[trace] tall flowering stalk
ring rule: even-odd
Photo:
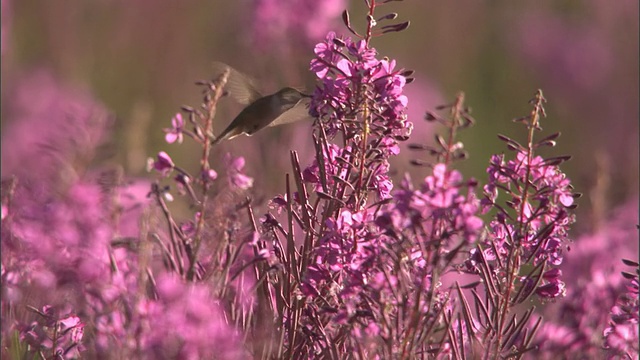
[[[445,311],[450,305],[448,292],[440,290],[439,276],[464,248],[469,247],[478,236],[482,221],[475,215],[480,205],[473,193],[475,181],[465,182],[459,173],[448,168],[455,156],[459,156],[454,139],[456,129],[470,122],[461,97],[452,109],[451,134],[442,150],[443,162],[435,166],[433,176],[427,177],[423,186],[416,191],[408,179],[394,194],[389,174],[388,158],[399,153],[398,141],[408,140],[412,127],[405,114],[408,99],[401,93],[411,72],[397,69],[395,60],[376,58],[378,52],[369,44],[373,37],[407,28],[408,23],[387,25],[377,30],[378,22],[395,19],[396,13],[374,18],[377,2],[367,2],[369,10],[367,26],[363,36],[352,27],[347,11],[342,15],[345,24],[358,40],[329,33],[325,41],[316,45],[311,67],[320,81],[313,95],[309,112],[317,119],[314,126],[315,160],[302,170],[296,152],[291,152],[294,189],[288,176],[286,193],[271,202],[277,210],[286,212],[288,218],[282,223],[269,213],[262,221],[264,247],[271,248],[283,270],[264,292],[273,295],[272,304],[283,324],[274,324],[281,329],[280,352],[276,355],[288,358],[340,358],[345,354],[358,358],[410,357],[420,353],[444,353]]]
[[[306,194],[301,200],[303,215],[308,221],[302,226],[306,234],[299,286],[308,303],[299,310],[306,313],[298,327],[286,330],[320,335],[289,344],[295,351],[334,357],[341,353],[355,351],[359,345],[345,336],[353,331],[361,333],[370,325],[374,327],[367,299],[358,296],[378,272],[376,268],[384,238],[375,224],[376,206],[373,196],[379,201],[389,199],[392,185],[388,172],[389,168],[388,158],[398,153],[398,142],[407,139],[412,127],[405,114],[408,99],[401,93],[411,72],[398,69],[394,60],[376,58],[377,52],[369,43],[376,36],[405,29],[409,22],[379,27],[377,22],[394,19],[396,15],[390,13],[375,20],[376,1],[367,3],[369,8],[367,27],[362,35],[351,26],[348,12],[343,13],[344,24],[356,36],[356,40],[331,33],[314,50],[316,56],[311,62],[311,69],[321,81],[313,95],[309,112],[317,118],[314,134],[317,155],[313,164],[302,172],[298,184],[298,194],[306,192],[301,185],[307,183],[313,186],[317,197],[311,208],[313,212],[305,210]],[[342,139],[340,145],[328,143],[337,136]],[[361,348],[361,355],[368,352]]]
[[[167,153],[160,152],[155,161],[149,159],[149,168],[158,171],[162,177],[168,177],[175,173],[174,182],[182,193],[188,194],[198,208],[194,221],[186,224],[182,228],[173,220],[163,195],[167,193],[168,188],[162,188],[157,183],[153,188],[155,198],[167,221],[170,245],[165,247],[165,255],[170,264],[171,269],[190,281],[202,276],[198,271],[198,255],[203,241],[206,213],[213,184],[217,177],[217,173],[211,167],[209,160],[214,117],[218,100],[223,96],[223,89],[229,73],[225,72],[215,80],[208,82],[198,82],[204,89],[204,100],[200,109],[184,107],[194,131],[188,130],[180,112],[172,120],[172,127],[165,130],[167,143],[177,142],[181,143],[185,134],[202,145],[202,153],[200,164],[199,174],[194,176],[184,169],[177,167]]]
[[[463,318],[467,325],[463,335],[469,342],[455,342],[461,353],[474,353],[481,357],[509,356],[520,357],[532,348],[535,334],[541,323],[541,317],[530,326],[533,314],[534,306],[523,312],[516,310],[534,295],[543,301],[563,297],[566,289],[558,266],[562,261],[564,251],[569,243],[568,228],[576,220],[570,211],[574,206],[574,195],[569,181],[557,166],[569,158],[565,156],[544,158],[535,154],[540,147],[554,146],[558,133],[546,137],[538,141],[533,140],[535,132],[541,130],[540,119],[545,116],[543,94],[539,90],[531,101],[533,108],[528,116],[515,120],[527,126],[527,142],[524,146],[503,135],[498,136],[516,156],[508,161],[504,155],[494,155],[487,170],[489,181],[484,188],[485,196],[482,202],[485,213],[493,209],[494,214],[485,237],[470,253],[465,270],[472,274],[477,274],[481,281],[472,287],[473,307],[464,302]],[[499,196],[507,197],[499,202]],[[472,317],[474,311],[478,316]]]
[[[251,290],[256,280],[250,270],[253,264],[264,260],[263,254],[259,253],[253,232],[241,225],[249,219],[242,214],[251,214],[247,190],[253,186],[253,179],[244,174],[244,158],[225,154],[226,181],[221,181],[210,163],[213,135],[213,124],[218,102],[225,94],[224,88],[229,74],[227,70],[210,81],[198,81],[203,88],[203,103],[197,108],[186,106],[172,119],[170,128],[164,129],[167,143],[182,143],[186,137],[201,145],[200,165],[195,174],[177,165],[166,152],[160,152],[155,159],[149,159],[149,169],[157,172],[159,176],[151,191],[162,216],[165,230],[153,229],[153,236],[164,267],[155,271],[162,280],[154,281],[157,300],[144,303],[144,324],[153,328],[166,328],[166,330],[151,333],[149,340],[155,356],[234,359],[247,357],[238,340],[242,331],[249,332],[254,324],[254,296]],[[173,193],[191,203],[193,211],[191,220],[177,220],[169,203],[174,200]],[[165,311],[174,312],[178,315],[165,318],[160,316]],[[168,185],[162,179],[170,179]],[[172,337],[180,339],[178,343]]]

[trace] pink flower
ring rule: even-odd
[[[157,154],[157,158],[155,161],[150,158],[147,163],[148,170],[152,169],[157,171],[164,177],[168,177],[173,170],[175,166],[172,160],[166,152],[162,151]]]
[[[250,177],[244,174],[243,171],[245,165],[245,161],[243,157],[237,157],[233,158],[231,154],[227,153],[224,158],[225,163],[227,168],[227,174],[229,185],[233,188],[235,188],[243,190],[247,190],[253,186],[253,178]]]
[[[175,142],[182,143],[183,139],[183,135],[184,121],[181,113],[177,113],[171,120],[172,126],[173,127],[164,129],[166,133],[165,138],[166,142],[170,144]]]

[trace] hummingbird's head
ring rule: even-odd
[[[278,96],[283,102],[288,103],[294,104],[301,100],[302,98],[307,97],[312,97],[309,95],[305,94],[294,88],[290,87],[286,87],[282,89],[277,93]]]

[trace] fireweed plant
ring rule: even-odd
[[[413,72],[399,68],[393,59],[380,57],[371,43],[376,37],[406,29],[409,22],[389,24],[398,14],[375,15],[388,1],[367,0],[366,28],[359,33],[345,10],[342,19],[351,37],[330,32],[315,48],[309,69],[319,78],[308,109],[315,122],[310,138],[315,148],[315,158],[301,162],[296,151],[290,151],[291,171],[284,177],[284,192],[271,199],[267,213],[257,213],[251,194],[254,180],[244,173],[245,159],[225,153],[221,177],[210,163],[216,107],[225,94],[228,71],[196,84],[202,88],[203,102],[197,107],[184,106],[164,131],[167,144],[181,144],[188,138],[201,146],[200,165],[194,173],[180,167],[164,150],[147,163],[158,178],[142,193],[122,184],[105,187],[88,175],[65,180],[65,190],[18,176],[2,183],[2,354],[14,359],[132,358],[159,359],[477,359],[573,356],[590,344],[588,356],[630,358],[638,357],[638,262],[625,260],[636,271],[622,273],[614,302],[606,305],[604,320],[587,328],[566,323],[563,331],[585,334],[558,341],[556,327],[547,327],[535,307],[556,305],[574,285],[566,285],[560,268],[568,246],[576,195],[559,167],[569,156],[540,157],[539,148],[554,146],[559,133],[538,139],[546,101],[541,91],[535,93],[529,114],[517,120],[528,134],[523,145],[502,134],[508,152],[491,157],[487,171],[489,179],[480,191],[476,179],[467,179],[453,166],[468,156],[456,135],[474,123],[461,92],[451,103],[426,114],[426,121],[438,123],[444,130],[432,144],[411,144],[409,148],[433,158],[412,162],[429,168],[431,173],[416,185],[407,175],[394,190],[388,160],[400,152],[399,144],[409,139],[413,125],[406,116],[408,100],[403,91]],[[76,134],[52,135],[52,142],[67,138],[77,153],[87,153],[97,141],[73,142],[80,135],[101,137],[105,127],[90,114],[77,113]],[[170,203],[178,199],[189,205],[190,218],[178,219]],[[575,322],[591,315],[574,307]],[[60,166],[52,166],[48,180],[61,176]],[[579,302],[580,294],[574,294],[568,307]]]

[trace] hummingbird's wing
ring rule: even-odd
[[[299,121],[307,119],[313,119],[309,113],[309,108],[310,98],[305,97],[301,99],[292,107],[288,110],[284,112],[268,125],[270,127],[293,123]]]
[[[234,69],[228,65],[221,62],[212,62],[212,67],[215,73],[221,73],[228,69],[229,69],[229,74],[225,90],[239,103],[243,105],[248,105],[252,103],[263,96],[257,88],[255,84],[255,81],[248,76]]]

